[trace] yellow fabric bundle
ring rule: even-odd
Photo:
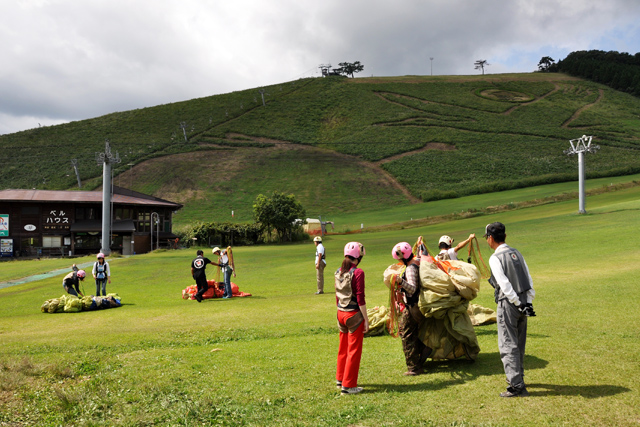
[[[424,256],[421,261],[420,269],[421,291],[419,298],[418,307],[426,319],[421,326],[420,335],[422,341],[434,350],[431,359],[452,359],[462,356],[475,360],[480,350],[470,317],[467,311],[469,300],[475,298],[479,289],[480,274],[475,266],[461,261],[438,261],[429,256]]]
[[[380,335],[384,333],[386,328],[386,324],[389,317],[389,311],[387,307],[383,306],[377,306],[373,308],[367,309],[367,315],[369,322],[369,330],[364,336],[373,336]]]

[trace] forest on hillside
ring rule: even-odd
[[[592,81],[606,85],[616,90],[626,92],[636,96],[640,96],[640,52],[634,55],[612,51],[607,52],[598,50],[590,50],[588,51],[578,51],[570,53],[566,58],[549,67],[547,71],[556,72],[563,72],[571,75],[588,79]]]

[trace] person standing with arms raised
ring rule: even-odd
[[[231,276],[236,277],[235,267],[234,262],[231,246],[226,247],[228,248],[221,250],[219,247],[215,247],[212,251],[213,254],[219,255],[218,265],[220,266],[223,274],[224,286],[224,290],[223,299],[228,299],[232,298]]]
[[[424,373],[423,366],[433,350],[420,340],[420,329],[425,319],[418,307],[421,287],[419,271],[421,258],[414,256],[411,245],[407,242],[400,242],[393,247],[392,252],[393,258],[400,261],[406,268],[402,275],[396,275],[392,280],[394,285],[401,289],[405,306],[400,318],[399,330],[407,367],[406,376],[416,376]]]

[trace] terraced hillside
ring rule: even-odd
[[[0,188],[73,188],[77,183],[69,160],[76,157],[85,187],[98,187],[101,171],[94,161],[95,153],[103,150],[106,137],[123,160],[116,170],[116,184],[184,203],[186,208],[177,217],[178,222],[196,219],[227,220],[248,221],[251,217],[251,205],[257,194],[278,190],[296,194],[312,216],[404,205],[412,202],[577,179],[576,160],[563,154],[570,139],[592,134],[601,151],[587,157],[587,171],[590,177],[626,174],[640,171],[640,99],[600,85],[561,74],[538,73],[508,75],[364,78],[315,78],[104,116],[99,118],[0,136],[1,157]]]

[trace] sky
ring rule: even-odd
[[[0,0],[0,135],[108,114],[279,83],[321,75],[318,65],[360,61],[365,69],[355,77],[415,75],[471,75],[480,73],[474,67],[475,60],[487,60],[486,74],[534,71],[543,55],[558,61],[573,51],[593,49],[634,53],[640,52],[640,0],[629,0],[201,0]]]

